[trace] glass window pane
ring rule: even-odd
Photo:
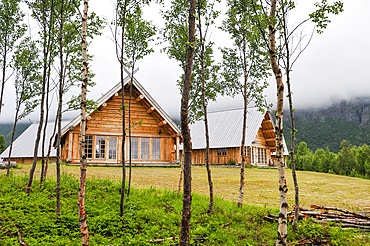
[[[105,158],[105,136],[96,136],[95,149],[95,158],[97,158],[101,159]]]
[[[109,137],[109,154],[108,158],[111,159],[117,159],[117,137]]]
[[[131,158],[134,159],[138,159],[138,138],[136,137],[131,137]]]
[[[85,140],[85,150],[86,158],[92,158],[92,155],[93,151],[92,153],[93,141],[93,136],[91,135],[86,135]]]
[[[142,138],[141,141],[141,159],[149,159],[149,138]]]
[[[160,159],[160,138],[153,138],[152,141],[152,159]]]

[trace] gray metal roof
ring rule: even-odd
[[[243,117],[244,109],[230,109],[232,110],[217,111],[208,113],[208,119],[210,142],[210,148],[218,148],[239,147],[241,144],[242,135]],[[247,126],[245,142],[245,146],[251,146],[252,142],[256,137],[264,117],[264,114],[260,112],[256,108],[248,108],[247,115]],[[202,120],[190,125],[190,130],[193,149],[205,149],[206,145],[205,140],[205,132],[204,121]]]
[[[11,156],[12,158],[33,157],[34,153],[34,149],[39,123],[33,123],[14,141]],[[46,130],[45,146],[44,150],[46,156],[49,146],[49,142],[54,130],[54,122],[48,122]],[[38,152],[38,157],[41,157],[42,151],[42,144],[43,132],[42,130]],[[8,158],[9,154],[10,146],[0,155],[0,158]],[[54,157],[56,156],[56,150],[53,146],[51,149],[51,156]],[[70,121],[62,121],[62,127],[63,127]],[[53,139],[52,145],[54,141]]]
[[[239,147],[241,146],[243,122],[243,116],[244,108],[234,109],[212,112],[208,113],[209,136],[210,140],[210,148],[222,148]],[[260,127],[264,118],[265,114],[261,112],[255,107],[249,107],[247,110],[247,127],[245,139],[245,146],[252,146],[252,142],[256,139]],[[204,149],[206,148],[204,120],[200,120],[189,126],[191,135],[192,149]],[[284,155],[288,155],[287,147],[286,147],[285,140],[283,141],[284,147]]]

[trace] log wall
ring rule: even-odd
[[[132,159],[132,163],[140,164],[177,163],[175,147],[176,141],[176,133],[155,110],[148,110],[152,107],[144,97],[139,95],[138,91],[133,89],[131,101],[131,127],[132,137],[138,138],[138,159]],[[104,103],[94,112],[88,116],[86,134],[93,136],[92,152],[93,156],[87,159],[89,164],[121,164],[122,124],[121,95],[121,91],[114,95]],[[62,160],[67,161],[72,163],[79,162],[79,130],[80,126],[79,124],[63,136],[64,143],[62,147]],[[129,144],[128,132],[129,124],[128,114],[129,94],[129,90],[126,86],[125,91],[126,119],[125,120],[126,128],[125,153],[126,162],[128,162]],[[105,136],[105,158],[95,158],[99,148],[97,145],[98,136]],[[141,159],[141,140],[144,138],[149,138],[149,158],[145,159]],[[116,137],[117,141],[116,150],[116,158],[109,159],[109,146],[113,146],[109,141],[109,137]],[[160,159],[153,159],[152,150],[153,152],[153,139],[160,139]]]

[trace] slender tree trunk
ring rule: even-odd
[[[132,163],[132,149],[131,132],[131,105],[132,89],[134,65],[133,64],[132,68],[130,85],[129,96],[129,103],[128,107],[129,113],[129,180],[128,187],[127,196],[128,198],[130,194],[131,182]]]
[[[61,133],[61,123],[62,117],[61,113],[62,107],[63,94],[64,82],[63,84],[64,78],[64,74],[63,51],[63,29],[64,21],[63,17],[64,5],[64,0],[61,0],[60,5],[61,3],[60,12],[60,19],[59,42],[59,47],[60,65],[59,88],[59,101],[57,113],[58,128],[57,141],[56,167],[57,180],[56,193],[56,213],[59,218],[61,214],[61,199],[60,195],[61,187],[60,162],[60,155]]]
[[[190,132],[188,122],[188,112],[189,96],[191,84],[191,79],[193,59],[194,52],[195,38],[195,14],[196,0],[190,0],[189,15],[189,42],[187,46],[186,57],[185,72],[182,97],[181,104],[181,129],[183,138],[183,142],[184,164],[184,181],[183,204],[181,225],[180,240],[180,246],[185,246],[189,245],[189,233],[190,229],[191,209],[191,203],[192,199],[191,192],[191,164],[192,148]]]
[[[294,114],[293,109],[292,94],[290,84],[290,53],[288,39],[287,35],[286,20],[286,15],[284,11],[284,8],[282,8],[283,12],[284,37],[285,46],[287,54],[286,53],[287,62],[286,66],[287,86],[288,92],[289,106],[291,122],[291,146],[290,150],[291,164],[292,174],[295,190],[295,210],[294,217],[292,225],[292,231],[296,231],[298,221],[299,211],[299,189],[296,172],[295,163],[294,153],[295,143],[295,133]]]
[[[123,71],[124,73],[123,62],[123,55],[124,35],[124,31],[125,27],[124,23],[122,27],[121,50],[121,58],[120,62],[121,70],[121,82],[122,92],[121,96],[122,106],[122,144],[121,149],[122,155],[121,160],[122,158],[122,185],[121,189],[120,208],[120,216],[123,217],[124,213],[124,207],[125,187],[126,178],[125,157],[125,143],[126,137],[125,128],[125,101],[124,103],[125,97],[125,91],[124,78]],[[126,6],[127,8],[126,2],[128,1],[125,1],[124,11],[126,11]],[[131,141],[131,139],[128,140]]]
[[[53,131],[53,133],[49,140],[49,144],[47,156],[45,163],[45,167],[43,175],[44,175],[43,178],[43,182],[46,178],[48,169],[48,165],[50,157],[52,145],[58,123],[58,115],[57,113],[55,120]]]
[[[124,215],[124,209],[125,187],[126,178],[125,157],[125,144],[126,140],[125,123],[125,105],[124,101],[125,97],[124,73],[123,59],[124,49],[124,37],[125,29],[126,15],[128,0],[125,0],[124,5],[123,13],[123,17],[121,43],[120,69],[121,83],[122,92],[121,96],[122,106],[122,144],[121,148],[122,170],[122,183],[121,187],[120,206],[120,216],[123,217]],[[117,7],[118,5],[118,0],[117,2]],[[129,141],[131,142],[131,138]]]
[[[8,31],[6,30],[4,37],[6,37],[4,41],[5,41],[4,48],[4,55],[2,63],[3,63],[2,80],[2,84],[0,98],[0,114],[1,114],[3,98],[3,94],[6,80],[6,68],[7,50],[7,37]]]
[[[21,101],[19,102],[17,102],[16,113],[15,115],[13,128],[11,142],[9,152],[8,162],[7,169],[7,177],[9,177],[10,168],[10,164],[11,156],[13,145],[15,132],[18,119],[18,116],[21,104]],[[23,100],[22,99],[23,95],[23,90],[22,88],[22,92],[19,100]]]
[[[213,208],[214,201],[213,194],[213,186],[211,172],[209,162],[209,136],[208,121],[207,110],[207,106],[205,98],[205,78],[204,57],[204,42],[202,34],[201,13],[201,4],[198,4],[198,8],[199,28],[199,32],[201,48],[201,58],[202,80],[202,100],[204,116],[205,133],[206,143],[206,152],[205,161],[207,172],[208,182],[209,186],[210,200],[209,207],[207,213],[211,213]]]
[[[247,100],[247,88],[248,74],[246,62],[246,50],[245,35],[243,31],[243,59],[244,75],[244,79],[243,96],[244,102],[243,123],[242,135],[241,150],[241,156],[242,158],[240,176],[239,199],[237,205],[239,208],[242,207],[243,202],[244,190],[245,167],[245,142],[246,128],[247,108],[248,103]]]
[[[42,152],[41,167],[40,184],[43,182],[44,172],[45,159],[44,157],[45,153],[44,149],[46,138],[46,133],[48,121],[49,113],[49,109],[48,105],[49,101],[49,90],[50,88],[49,83],[49,79],[46,84],[47,88],[46,89],[46,113],[44,126],[43,130],[42,145]]]
[[[284,149],[283,142],[283,111],[284,89],[284,85],[282,81],[282,75],[281,70],[277,64],[275,42],[275,36],[276,28],[275,30],[276,10],[276,0],[271,0],[270,18],[269,29],[269,53],[271,64],[272,69],[275,76],[277,89],[277,96],[276,119],[276,124],[275,128],[276,138],[276,159],[278,167],[279,179],[280,207],[279,222],[276,245],[286,245],[287,239],[287,212],[288,208],[287,197],[287,188],[286,181],[285,166],[283,154]]]
[[[88,71],[87,52],[87,46],[86,39],[87,35],[86,30],[87,15],[88,9],[88,0],[84,0],[84,8],[82,22],[82,47],[83,67],[82,71],[83,73],[81,91],[81,118],[79,138],[79,144],[80,166],[80,180],[78,201],[79,213],[79,218],[81,237],[81,246],[89,246],[89,235],[87,225],[87,219],[85,211],[85,190],[86,178],[87,164],[85,151],[86,119],[86,103],[87,83],[88,79],[87,75]]]
[[[41,136],[41,133],[43,125],[44,116],[45,94],[45,87],[47,75],[48,55],[49,48],[45,37],[44,36],[43,45],[43,71],[42,86],[42,90],[40,106],[40,120],[34,147],[34,156],[32,166],[30,170],[29,180],[27,184],[26,193],[28,194],[30,193],[33,180],[34,173],[36,166],[37,163],[38,149]],[[42,24],[45,28],[46,24],[45,16],[43,16],[43,22]],[[45,1],[43,7],[45,10]]]
[[[43,153],[42,154],[42,166],[41,171],[40,184],[45,180],[47,171],[49,158],[51,150],[51,146],[52,140],[49,141],[48,153],[46,159],[46,161],[44,161],[44,149],[46,133],[46,128],[49,116],[49,110],[48,105],[50,89],[50,77],[51,75],[50,70],[52,61],[51,54],[51,45],[52,35],[51,33],[54,23],[53,15],[54,11],[50,11],[50,15],[48,27],[49,27],[48,32],[48,40],[47,42],[48,52],[50,55],[48,62],[47,81],[47,95],[46,102],[47,108],[46,115],[46,119],[43,138],[42,149]],[[57,122],[57,115],[56,118],[53,135],[53,137],[55,133],[55,129]],[[54,7],[54,1],[52,0],[51,3],[51,9],[55,8]]]
[[[181,186],[183,174],[184,166],[182,161],[180,159],[181,165],[180,174],[178,188],[178,192],[179,194],[181,190]]]

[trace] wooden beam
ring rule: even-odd
[[[263,120],[262,124],[263,123],[271,123],[272,124],[271,120]]]
[[[262,130],[263,133],[274,133],[276,132],[272,129],[268,129],[270,130]]]
[[[154,111],[154,107],[150,107],[147,111],[148,114]]]
[[[165,121],[163,121],[159,123],[158,124],[159,128],[160,127],[164,125],[168,123],[164,120]]]
[[[138,96],[135,100],[137,102],[142,101],[140,100],[144,99],[144,95],[142,95]]]
[[[276,139],[274,138],[269,138],[264,140],[267,142],[276,141]]]

